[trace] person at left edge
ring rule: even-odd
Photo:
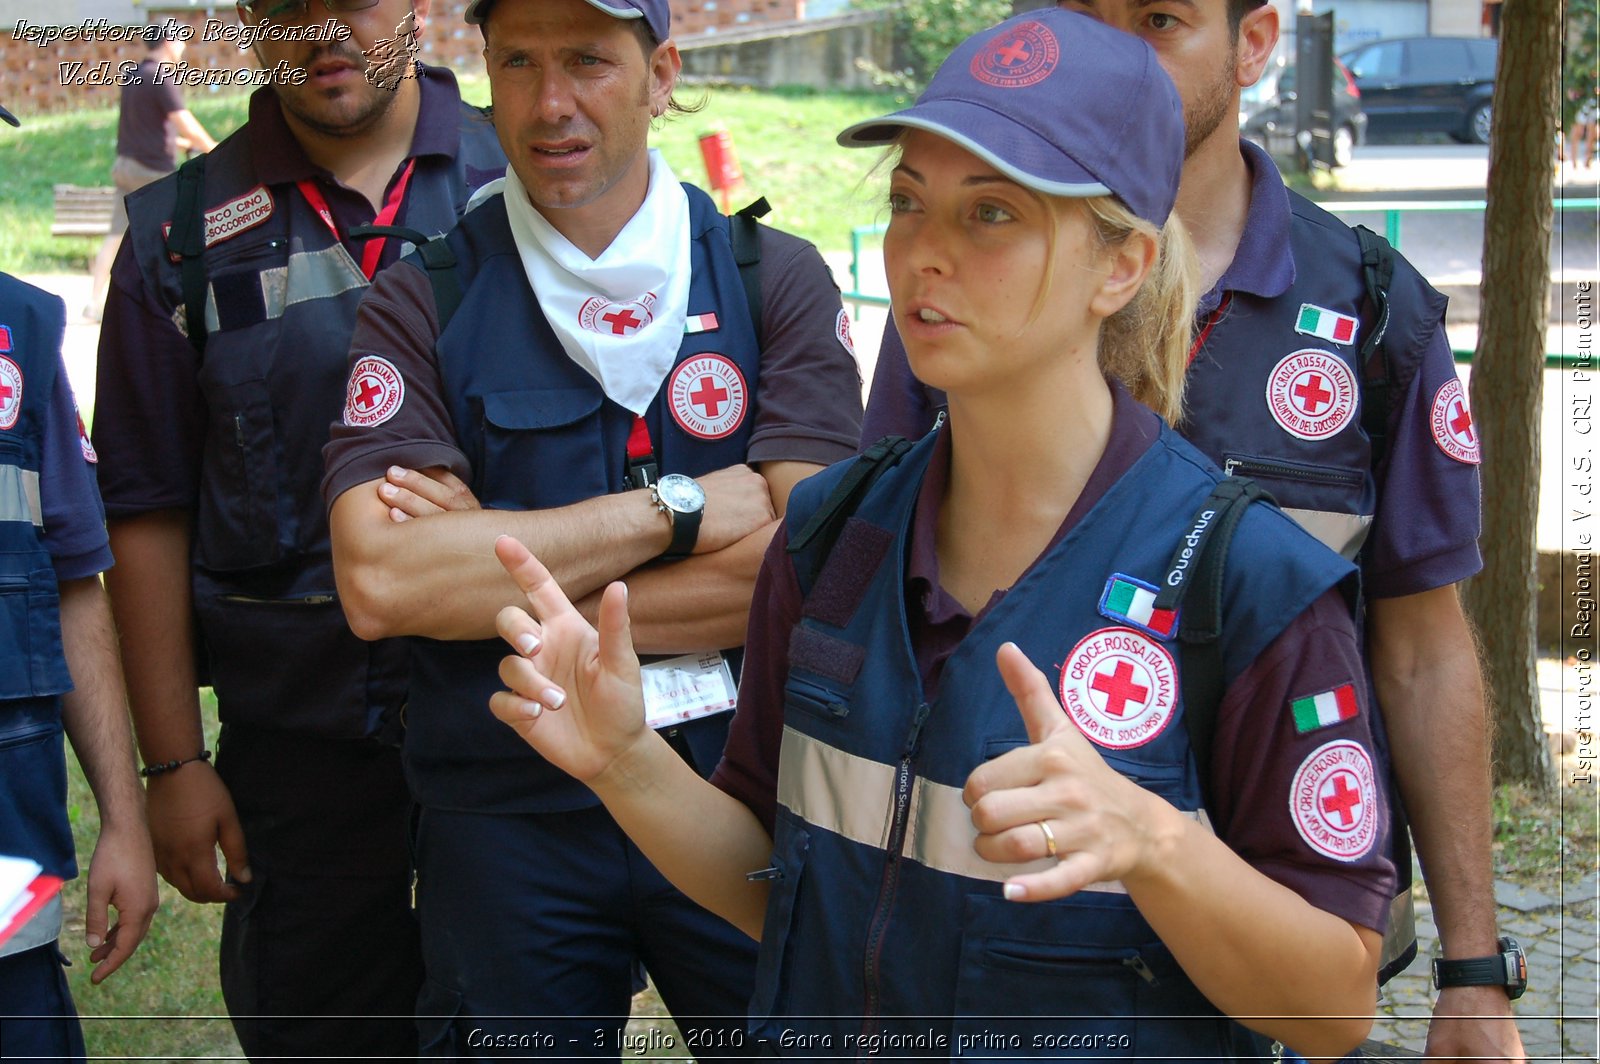
[[[155,870],[133,756],[111,616],[98,575],[112,566],[94,474],[95,453],[84,438],[62,358],[66,311],[61,299],[0,272],[0,542],[0,579],[8,585],[7,606],[0,618],[0,855],[33,859],[49,874],[71,880],[77,871],[66,799],[65,730],[99,807],[100,830],[89,866],[84,928],[95,985],[117,971],[143,940],[157,906]],[[83,1061],[86,1047],[62,966],[68,962],[59,943],[63,910],[59,894],[0,947],[0,1050],[7,1058]],[[108,930],[108,906],[117,908],[118,922]],[[2,107],[0,121],[19,123]]]
[[[203,186],[184,216],[203,225],[203,338],[190,335],[182,266],[170,257],[165,236],[178,211],[182,171],[129,196],[130,232],[116,262],[101,338],[95,435],[117,569],[110,582],[139,744],[147,762],[186,761],[151,781],[148,793],[159,871],[192,901],[225,903],[220,963],[223,994],[249,1057],[364,1055],[402,1058],[415,1052],[414,998],[421,981],[407,836],[409,801],[392,732],[406,688],[404,647],[361,642],[349,630],[336,600],[326,522],[317,488],[327,424],[339,411],[350,331],[371,277],[406,251],[402,240],[352,236],[353,228],[379,219],[431,236],[450,229],[476,187],[500,175],[505,161],[484,114],[463,104],[449,72],[419,65],[390,89],[370,84],[362,52],[430,11],[425,0],[261,0],[239,6],[242,21],[321,30],[322,40],[260,40],[259,64],[306,75],[274,81],[251,96],[248,122],[205,157]],[[205,746],[197,697],[196,631],[222,723],[216,767],[196,757]]]
[[[705,775],[721,753],[734,691],[726,661],[741,644],[759,561],[796,480],[853,452],[860,414],[859,382],[839,294],[814,247],[764,226],[760,235],[760,331],[754,323],[725,220],[702,190],[679,183],[647,141],[652,119],[669,111],[680,64],[665,0],[503,0],[470,4],[465,16],[482,27],[497,130],[511,164],[503,188],[470,211],[448,239],[463,297],[443,329],[427,272],[415,258],[382,275],[362,305],[352,346],[347,408],[326,449],[336,577],[354,630],[367,637],[415,635],[405,761],[417,802],[418,909],[428,981],[419,1014],[439,1018],[423,1052],[464,1052],[527,1035],[529,1015],[567,1051],[617,1056],[635,958],[645,963],[696,1056],[741,1054],[755,946],[747,936],[681,897],[637,851],[587,788],[534,755],[488,713],[501,648],[492,638],[497,610],[521,600],[491,551],[496,535],[512,528],[540,545],[580,595],[626,575],[634,590],[641,651],[693,659],[646,670],[660,681],[652,717],[679,753]]]

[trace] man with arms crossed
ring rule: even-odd
[[[742,1042],[755,944],[669,887],[583,786],[539,758],[488,711],[504,646],[493,636],[497,611],[522,600],[492,551],[504,531],[528,541],[591,609],[610,580],[628,580],[641,652],[688,657],[654,672],[656,720],[689,763],[708,775],[720,755],[733,695],[728,663],[742,643],[756,571],[793,483],[823,465],[849,456],[859,435],[859,383],[839,295],[814,247],[773,229],[760,233],[760,326],[754,321],[725,220],[701,190],[679,184],[647,140],[651,121],[669,111],[680,65],[665,0],[499,0],[469,4],[466,19],[483,27],[496,128],[511,165],[503,188],[469,213],[449,239],[461,301],[446,323],[426,269],[412,259],[383,276],[363,304],[352,348],[347,408],[327,448],[327,494],[340,592],[353,628],[366,638],[415,635],[406,756],[407,775],[421,808],[417,830],[418,902],[428,980],[419,1012],[438,1019],[425,1053],[524,1047],[530,1034],[555,1036],[563,1050],[616,1057],[636,959],[645,963],[696,1055],[750,1054]]]
[[[1290,513],[1333,548],[1361,562],[1367,613],[1367,652],[1401,794],[1426,874],[1445,959],[1485,958],[1498,952],[1489,850],[1491,833],[1486,712],[1474,641],[1454,585],[1479,570],[1478,446],[1442,326],[1444,302],[1402,259],[1396,264],[1386,345],[1392,353],[1387,444],[1378,463],[1361,417],[1359,349],[1375,319],[1366,296],[1356,235],[1340,222],[1284,187],[1270,158],[1239,138],[1235,122],[1240,88],[1256,82],[1278,39],[1278,11],[1260,0],[1063,0],[1060,6],[1084,12],[1149,41],[1184,99],[1187,157],[1176,207],[1198,249],[1204,280],[1181,431],[1220,465],[1261,482]],[[1523,1052],[1504,986],[1449,986],[1440,992],[1425,1051],[1428,1056],[1521,1059]],[[898,337],[889,333],[876,369],[862,440],[924,433],[943,401],[911,377]]]
[[[353,237],[352,228],[381,219],[433,235],[452,227],[476,186],[496,177],[505,163],[485,116],[462,103],[450,73],[421,66],[391,89],[371,85],[363,53],[414,13],[411,0],[260,0],[240,5],[240,18],[326,38],[259,41],[258,60],[268,70],[281,61],[307,75],[303,83],[274,82],[252,95],[249,122],[204,158],[203,182],[185,204],[186,169],[129,197],[130,233],[117,260],[101,338],[96,433],[116,567],[110,580],[140,748],[147,763],[178,763],[150,781],[148,797],[160,873],[192,901],[226,903],[220,963],[223,993],[244,1051],[255,1060],[273,1057],[411,1056],[417,1044],[413,1014],[421,973],[407,837],[409,802],[394,738],[407,679],[403,646],[364,643],[350,632],[335,598],[325,513],[320,497],[321,447],[342,400],[345,362],[357,305],[373,274],[402,255],[402,240]],[[196,632],[223,723],[215,769],[208,763],[197,698]],[[177,264],[165,238],[168,227],[200,226],[204,252]],[[199,291],[186,285],[185,268],[199,264]],[[428,0],[415,0],[415,16],[425,20]]]

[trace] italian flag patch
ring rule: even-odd
[[[1357,319],[1311,304],[1302,304],[1294,331],[1342,345],[1353,344],[1356,335]]]
[[[705,313],[697,315],[691,315],[686,318],[685,329],[685,334],[694,334],[718,330],[719,324],[716,313]]]
[[[1359,710],[1353,685],[1347,683],[1331,690],[1291,701],[1290,708],[1298,732],[1302,734],[1354,718]]]
[[[1100,612],[1111,619],[1123,622],[1162,638],[1170,638],[1177,625],[1177,610],[1155,609],[1156,587],[1122,574],[1115,574],[1109,579],[1100,603]]]

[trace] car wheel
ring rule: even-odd
[[[1333,132],[1332,141],[1332,166],[1337,167],[1344,167],[1349,165],[1353,158],[1355,143],[1355,132],[1350,126],[1346,125],[1340,127]]]
[[[1492,109],[1489,101],[1481,104],[1470,113],[1467,123],[1467,130],[1472,142],[1479,144],[1488,144],[1490,139],[1492,119]]]

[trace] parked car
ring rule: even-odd
[[[1290,155],[1299,150],[1296,140],[1296,67],[1291,61],[1270,66],[1255,84],[1243,90],[1240,99],[1240,121],[1243,135],[1276,155]],[[1338,167],[1349,165],[1355,148],[1365,140],[1367,125],[1361,94],[1351,74],[1336,59],[1333,83],[1333,166]]]
[[[1354,76],[1373,132],[1443,132],[1464,143],[1487,144],[1491,130],[1493,90],[1498,42],[1493,38],[1423,37],[1380,40],[1351,50],[1339,56]]]

